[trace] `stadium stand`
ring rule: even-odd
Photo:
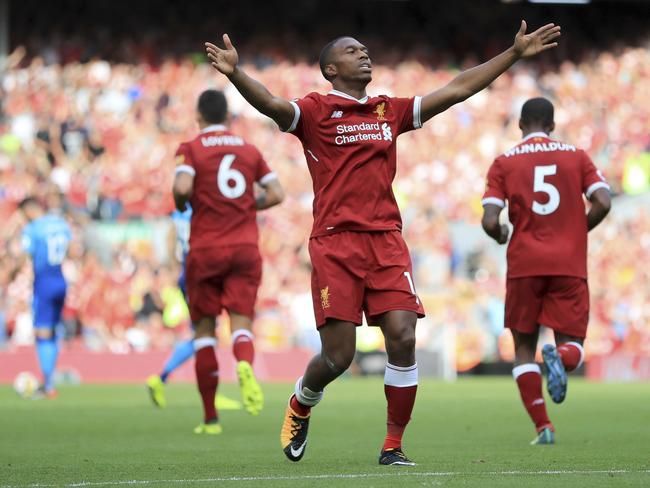
[[[288,195],[284,204],[261,216],[261,246],[266,261],[256,331],[261,349],[282,350],[296,345],[314,346],[306,242],[311,224],[311,184],[299,143],[252,110],[204,61],[201,41],[215,38],[222,28],[229,28],[235,40],[255,24],[257,34],[238,43],[248,71],[277,94],[289,98],[329,89],[315,64],[318,48],[337,31],[333,19],[345,4],[335,1],[314,35],[309,37],[308,13],[290,15],[283,22],[298,22],[300,38],[281,34],[278,12],[258,12],[268,23],[228,17],[211,26],[209,16],[191,31],[186,27],[202,14],[201,9],[170,2],[145,3],[155,14],[140,26],[144,5],[119,2],[112,16],[124,14],[124,22],[101,24],[104,6],[81,7],[79,2],[68,2],[89,21],[73,25],[59,16],[57,25],[46,25],[48,4],[26,1],[25,8],[40,7],[27,25],[16,25],[12,52],[0,75],[0,218],[3,222],[0,274],[0,344],[18,345],[30,341],[30,280],[28,269],[10,282],[7,269],[19,243],[17,203],[27,195],[36,194],[71,220],[76,237],[65,269],[72,284],[65,314],[68,337],[90,349],[123,352],[168,348],[187,320],[172,295],[177,271],[160,243],[167,229],[176,146],[195,132],[194,107],[195,96],[208,86],[225,89],[233,112],[232,128],[258,146],[279,175]],[[524,100],[541,93],[557,102],[557,136],[586,149],[608,178],[616,195],[613,216],[594,232],[590,250],[590,280],[593,305],[588,352],[606,354],[619,350],[650,356],[650,270],[641,264],[650,259],[650,96],[650,50],[642,35],[647,33],[647,18],[639,18],[631,7],[625,34],[609,23],[596,39],[590,30],[594,17],[573,19],[569,10],[556,11],[568,37],[560,53],[536,63],[523,63],[494,83],[492,87],[431,121],[425,128],[400,140],[400,163],[395,189],[403,212],[405,235],[413,253],[415,278],[430,317],[421,324],[418,341],[425,350],[439,327],[452,325],[458,332],[457,365],[463,371],[482,361],[508,360],[507,337],[501,333],[504,268],[502,251],[496,251],[478,232],[485,171],[494,157],[518,141],[517,115]],[[372,92],[405,95],[421,94],[442,85],[463,67],[470,66],[509,43],[513,24],[508,15],[495,16],[495,36],[486,42],[461,31],[455,8],[427,27],[416,22],[422,12],[433,18],[425,2],[404,2],[392,16],[372,11],[373,2],[363,2],[338,29],[368,37],[372,53],[378,53]],[[394,40],[389,28],[395,21],[407,25]],[[312,17],[323,4],[309,1]]]

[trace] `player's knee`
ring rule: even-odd
[[[348,369],[352,362],[354,358],[355,350],[348,348],[347,349],[338,351],[328,354],[323,354],[323,357],[328,368],[333,372],[337,374],[341,374]]]
[[[53,336],[53,331],[51,328],[47,327],[48,328],[36,328],[34,331],[35,337],[38,339],[45,339],[43,340],[51,339]]]
[[[415,350],[416,342],[415,333],[408,332],[403,335],[394,341],[394,349],[404,352],[410,352]]]
[[[414,351],[416,346],[415,327],[405,326],[386,337],[387,347],[391,350],[397,352],[407,352]]]
[[[216,326],[214,318],[206,318],[199,319],[194,325],[195,328],[194,333],[194,338],[210,337],[214,337]]]

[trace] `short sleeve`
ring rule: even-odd
[[[189,143],[185,142],[180,145],[176,152],[175,157],[176,168],[175,171],[176,174],[183,172],[195,176],[196,172],[194,166],[194,161],[192,155],[191,149]]]
[[[399,134],[423,127],[422,126],[420,109],[421,111],[421,97],[419,96],[409,98],[403,98],[395,97],[390,99],[392,109],[395,115],[397,127],[397,133]]]
[[[260,185],[265,186],[269,182],[275,179],[277,179],[277,175],[273,172],[264,158],[260,152],[257,149],[256,151],[258,155],[257,162],[256,174],[255,179]]]
[[[605,178],[600,170],[598,170],[587,154],[583,151],[581,151],[582,155],[582,191],[589,200],[594,191],[600,188],[611,189]]]
[[[499,159],[496,159],[489,169],[486,184],[486,188],[482,200],[482,205],[484,206],[488,204],[496,205],[502,208],[505,207],[506,193],[502,167]]]
[[[318,107],[317,93],[310,93],[303,98],[290,101],[290,103],[294,109],[294,117],[292,123],[285,131],[293,134],[301,140],[309,135],[312,122],[315,118],[314,115]]]

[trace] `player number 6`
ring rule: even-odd
[[[548,215],[554,212],[558,209],[560,202],[560,195],[557,187],[545,181],[545,176],[555,175],[557,171],[557,165],[547,165],[543,166],[535,166],[534,171],[534,192],[540,192],[548,194],[548,203],[542,204],[534,200],[532,204],[532,211],[540,215]]]
[[[235,155],[231,154],[226,154],[223,158],[220,164],[217,179],[218,187],[220,191],[226,198],[235,199],[243,195],[246,189],[246,182],[243,174],[239,171],[230,167],[235,159]],[[234,185],[230,184],[234,181]]]

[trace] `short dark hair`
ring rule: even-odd
[[[24,211],[27,207],[34,206],[40,206],[40,202],[34,197],[32,196],[28,196],[19,202],[18,207],[21,211]]]
[[[332,51],[337,42],[342,39],[349,36],[339,36],[326,44],[322,49],[319,58],[319,63],[321,72],[324,78],[328,81],[332,81],[332,77],[328,76],[325,71],[325,68],[327,65],[332,63]]]
[[[208,89],[201,93],[198,99],[197,108],[205,122],[213,124],[219,124],[225,122],[227,114],[227,101],[222,91],[212,89]]]
[[[549,127],[554,124],[554,105],[547,99],[542,97],[538,97],[527,100],[522,106],[520,119],[523,126],[532,126]]]

